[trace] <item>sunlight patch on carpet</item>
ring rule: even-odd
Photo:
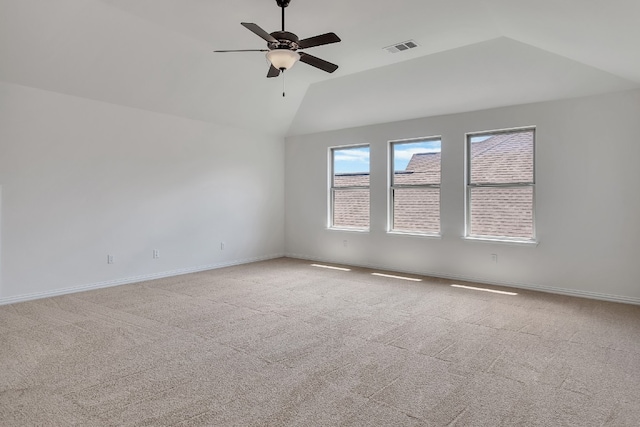
[[[311,264],[311,266],[316,267],[330,269],[342,271],[351,271],[351,269],[341,267],[337,267],[328,265],[316,264]]]
[[[421,279],[408,277],[402,276],[385,274],[381,273],[372,273],[372,275],[377,276],[391,278],[399,279],[404,280],[420,282],[423,280]]]
[[[461,288],[480,291],[488,292],[506,295],[510,295],[513,296],[518,295],[517,293],[513,292],[502,291],[484,288],[476,287],[461,285],[452,284],[451,287]]]

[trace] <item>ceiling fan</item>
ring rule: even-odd
[[[332,74],[339,66],[304,52],[298,52],[298,50],[339,42],[342,40],[334,33],[328,33],[300,40],[296,34],[285,31],[285,9],[289,4],[291,0],[276,0],[277,5],[282,9],[282,30],[268,33],[255,23],[249,23],[243,22],[240,24],[266,41],[268,49],[224,50],[216,50],[215,53],[238,52],[267,52],[266,56],[271,64],[267,76],[268,78],[276,77],[293,66],[298,60],[312,66]]]

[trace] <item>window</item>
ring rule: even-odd
[[[534,206],[534,150],[535,128],[467,134],[467,214],[466,233],[467,237],[473,237],[503,240],[530,241],[535,239],[533,210]]]
[[[441,139],[438,137],[418,140],[391,142],[391,148],[390,223],[391,231],[427,234],[440,234],[440,193],[441,171]]]
[[[330,226],[336,228],[367,230],[370,224],[370,186],[369,146],[356,146],[358,147],[336,148],[331,149],[331,197]]]

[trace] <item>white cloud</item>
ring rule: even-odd
[[[361,151],[349,150],[342,151],[336,152],[335,156],[335,160],[338,161],[350,162],[367,163],[369,162],[369,152]]]

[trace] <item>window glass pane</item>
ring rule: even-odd
[[[393,202],[394,206],[393,227],[394,231],[402,231],[440,234],[440,192],[439,188],[423,188],[396,188],[393,192]]]
[[[533,130],[521,131],[479,136],[470,136],[469,141],[470,169],[470,184],[523,183],[533,183],[533,160],[534,134]]]
[[[334,174],[334,187],[346,187],[365,186],[369,186],[370,180],[368,173],[347,173],[343,174]]]
[[[333,149],[333,187],[364,186],[369,186],[369,174],[370,170],[369,163],[369,146],[361,147],[338,149]]]
[[[469,235],[474,236],[488,236],[533,239],[533,187],[489,187],[471,188],[470,195],[470,210],[471,218]]]
[[[358,228],[369,228],[370,208],[370,196],[369,189],[335,189],[333,192],[334,201],[333,208],[333,227]]]
[[[441,144],[441,140],[428,140],[419,142],[397,143],[393,143],[393,185],[440,184]]]

